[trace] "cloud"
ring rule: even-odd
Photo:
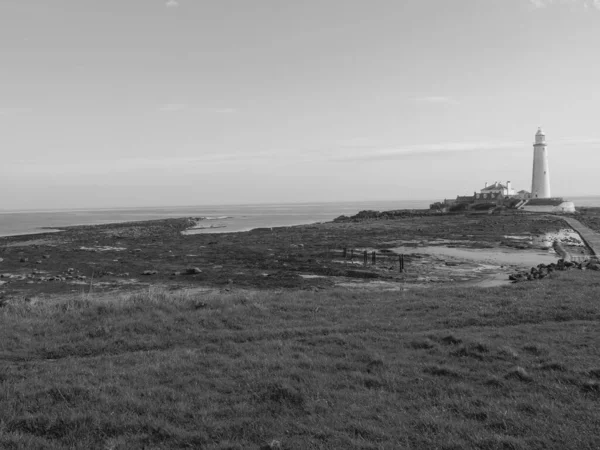
[[[529,0],[531,6],[537,9],[546,7],[547,5],[551,0]]]
[[[565,5],[570,4],[580,6],[586,9],[590,9],[591,8],[595,9],[600,10],[600,0],[528,0],[530,6],[534,9],[542,9],[550,6],[557,5]]]
[[[356,148],[349,147],[339,156],[331,154],[330,161],[346,162],[357,161],[372,161],[393,160],[400,159],[412,156],[438,154],[444,154],[464,152],[503,150],[526,150],[532,148],[532,143],[528,141],[467,141],[463,142],[451,142],[432,144],[411,145],[405,146],[391,146],[386,148],[371,146],[365,146],[361,148]],[[596,145],[600,144],[600,138],[565,138],[550,142],[551,147],[557,147],[575,145]]]
[[[166,112],[177,112],[185,110],[188,106],[186,104],[176,103],[171,103],[169,104],[165,104],[160,107],[159,106],[159,111]]]
[[[354,153],[348,152],[344,157],[334,159],[340,161],[379,160],[391,160],[412,155],[418,155],[436,153],[448,153],[472,151],[480,151],[502,149],[508,149],[523,148],[528,144],[523,141],[501,142],[503,141],[482,141],[478,142],[453,142],[434,144],[429,144],[402,146],[383,148],[360,149],[362,150]]]
[[[234,108],[215,108],[206,110],[207,112],[211,112],[221,114],[232,114],[237,112],[238,110]]]
[[[193,106],[183,103],[170,103],[162,105],[158,109],[159,111],[167,113],[174,113],[178,112],[187,111],[198,113],[219,114],[232,114],[238,112],[237,108],[225,107],[221,107],[211,108],[207,107],[205,108],[201,107]]]
[[[420,103],[440,104],[444,104],[457,103],[456,100],[451,97],[447,96],[426,96],[422,97],[417,97],[415,100]]]
[[[180,6],[180,3],[176,0],[168,0],[165,4],[166,7],[169,8],[174,8]]]

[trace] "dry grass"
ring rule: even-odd
[[[12,303],[0,308],[0,449],[120,449],[153,448],[264,449],[382,449],[423,448],[456,449],[583,449],[600,447],[600,369],[598,325],[600,313],[598,273],[553,274],[552,280],[484,290],[452,289],[373,294],[344,291],[314,292],[257,292],[207,293],[150,291],[126,297],[88,296]]]

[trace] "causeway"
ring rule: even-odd
[[[577,220],[569,217],[560,216],[560,218],[569,224],[569,226],[579,233],[579,234],[595,256],[600,258],[600,233],[594,231]]]

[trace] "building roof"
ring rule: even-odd
[[[530,194],[530,192],[525,190],[522,190],[518,191],[518,194]]]
[[[500,183],[497,182],[493,184],[482,189],[481,188],[482,193],[484,191],[488,191],[502,189],[507,189],[507,186],[504,185]]]

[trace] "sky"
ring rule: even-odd
[[[0,209],[116,207],[336,201],[439,199],[471,194],[489,182],[510,180],[515,188],[530,190],[534,135],[540,125],[546,132],[553,196],[600,195],[598,172],[600,165],[600,0],[0,0]]]

